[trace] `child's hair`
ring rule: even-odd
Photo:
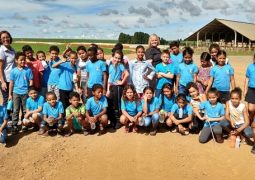
[[[158,45],[160,45],[160,41],[159,37],[155,34],[151,34],[149,38],[148,43],[149,49],[151,46],[151,41],[152,37],[156,37],[158,41]]]
[[[45,52],[40,50],[41,51],[37,51],[36,53],[36,57],[38,60],[38,55],[41,54],[43,54],[46,58],[46,56]]]
[[[172,41],[169,45],[170,49],[173,47],[175,47],[179,48],[179,43],[176,41]]]
[[[214,94],[218,97],[219,97],[219,93],[217,89],[215,88],[210,88],[208,92],[207,93],[207,98],[209,94]]]
[[[94,84],[92,87],[92,92],[94,92],[98,89],[102,89],[103,91],[103,86],[100,84]]]
[[[116,43],[114,47],[116,50],[123,50],[123,46],[122,43],[118,42],[120,43]]]
[[[53,95],[56,100],[57,98],[56,94],[52,91],[48,92],[46,94],[46,98],[47,100],[48,96],[52,95],[52,97]]]
[[[237,87],[235,88],[231,91],[230,96],[232,96],[232,94],[237,94],[240,98],[241,100],[242,98],[242,91],[240,87]]]
[[[224,50],[219,50],[217,54],[217,57],[221,55],[225,55],[223,56],[227,57],[226,51]]]
[[[3,33],[4,34],[7,34],[9,36],[10,40],[10,43],[11,45],[13,40],[11,35],[8,31],[4,30],[0,32],[0,38]],[[0,39],[0,45],[2,45],[2,40]]]
[[[170,54],[169,50],[164,50],[161,52],[161,56],[163,54],[171,55]]]
[[[192,48],[190,47],[185,47],[184,51],[183,52],[183,56],[186,56],[184,55],[188,54],[192,56],[194,52]]]
[[[220,50],[220,46],[217,44],[214,43],[210,45],[208,50],[209,50],[210,53],[212,50],[213,49],[217,49],[218,52]]]
[[[211,58],[211,55],[207,52],[203,52],[200,57],[200,60],[204,61],[209,62]]]
[[[85,51],[86,53],[86,47],[84,46],[78,46],[77,48],[77,52],[81,50]]]
[[[59,47],[55,45],[51,46],[50,45],[49,52],[54,51],[56,51],[58,54],[60,52]]]
[[[89,47],[87,51],[90,51],[93,52],[96,56],[97,52],[97,48],[95,47]]]
[[[71,51],[69,55],[70,56],[71,55],[75,55],[77,58],[77,52],[75,51]]]
[[[20,56],[24,56],[25,58],[25,54],[22,52],[18,51],[15,55],[15,59],[18,60]]]
[[[139,97],[134,86],[135,85],[129,84],[125,86],[123,90],[123,93],[122,97],[125,103],[125,101],[128,101],[128,99],[126,95],[127,90],[130,89],[132,90],[134,95],[133,96],[132,102],[133,101],[138,101],[139,99]]]
[[[31,86],[30,88],[29,86],[28,93],[31,91],[35,91],[38,92],[35,87]]]
[[[193,82],[189,82],[186,86],[185,90],[186,88],[186,92],[189,92],[189,89],[192,87],[198,91],[199,93],[199,90],[197,84]]]
[[[176,103],[180,100],[185,101],[183,102],[187,103],[186,95],[182,93],[181,93],[177,95],[176,99]]]
[[[145,50],[144,46],[140,45],[139,44],[136,48],[136,53],[138,50],[139,49],[143,49],[144,52]]]
[[[24,45],[22,48],[23,53],[27,52],[28,51],[32,51],[33,53],[33,50],[31,46],[29,45]]]
[[[123,59],[124,55],[122,51],[120,50],[115,50],[117,51],[113,52],[112,56],[113,58],[115,54],[119,54],[121,57],[120,56],[121,60],[120,63],[123,63]]]
[[[69,95],[69,99],[72,99],[74,97],[78,98],[80,101],[80,97],[79,93],[75,92],[71,92]]]
[[[101,50],[104,54],[104,52],[103,48],[99,47],[98,46],[97,50]]]
[[[92,43],[91,42],[90,47],[96,47],[94,48],[98,49],[98,45],[94,43]]]
[[[143,89],[143,93],[144,93],[148,90],[151,90],[152,92],[152,94],[154,94],[154,90],[151,86],[147,86]]]

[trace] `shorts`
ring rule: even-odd
[[[51,129],[57,129],[59,125],[60,125],[64,126],[65,122],[65,120],[61,119],[63,120],[60,120],[56,123],[52,125],[54,126],[49,126],[49,124],[45,121],[43,120],[41,123],[41,128],[45,128],[43,127],[47,126]]]
[[[249,87],[247,93],[245,97],[245,101],[252,104],[255,104],[255,88],[253,88]]]
[[[219,93],[219,102],[223,104],[226,104],[227,101],[230,100],[230,92],[228,91],[218,91]]]
[[[178,120],[181,120],[186,118],[189,116],[187,114],[183,114],[183,117],[181,118],[179,118],[179,114],[178,113],[174,113],[174,117]],[[180,124],[186,128],[189,128],[189,124],[191,123],[182,123]]]

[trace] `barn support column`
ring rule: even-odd
[[[234,41],[234,46],[236,49],[237,45],[237,33],[238,32],[234,31],[234,36],[235,34]]]
[[[251,40],[249,38],[249,52],[251,49]]]
[[[207,41],[206,43],[207,35],[207,31],[205,34],[205,46],[207,46]]]
[[[198,32],[197,35],[197,48],[199,44],[199,33],[201,32]]]
[[[214,40],[213,38],[214,34],[215,33],[212,33],[212,44]]]

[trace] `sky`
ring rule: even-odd
[[[253,0],[158,0],[66,0],[0,0],[0,30],[8,30],[14,38],[68,38],[91,39],[117,39],[120,32],[132,35],[136,32],[145,32],[149,34],[155,33],[161,37],[168,40],[184,39],[191,34],[216,18],[255,23],[255,1]]]

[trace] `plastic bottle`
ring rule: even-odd
[[[240,136],[237,136],[236,139],[235,148],[240,148],[240,143],[241,141]]]
[[[160,123],[164,123],[165,119],[165,111],[162,109],[159,114],[160,116],[159,117],[159,121]]]
[[[96,124],[94,123],[90,123],[90,127],[92,130],[96,129]]]
[[[179,118],[183,118],[183,108],[180,108],[179,111]]]
[[[10,111],[12,111],[13,105],[13,101],[11,100],[9,100],[7,104],[7,108],[6,109]]]

